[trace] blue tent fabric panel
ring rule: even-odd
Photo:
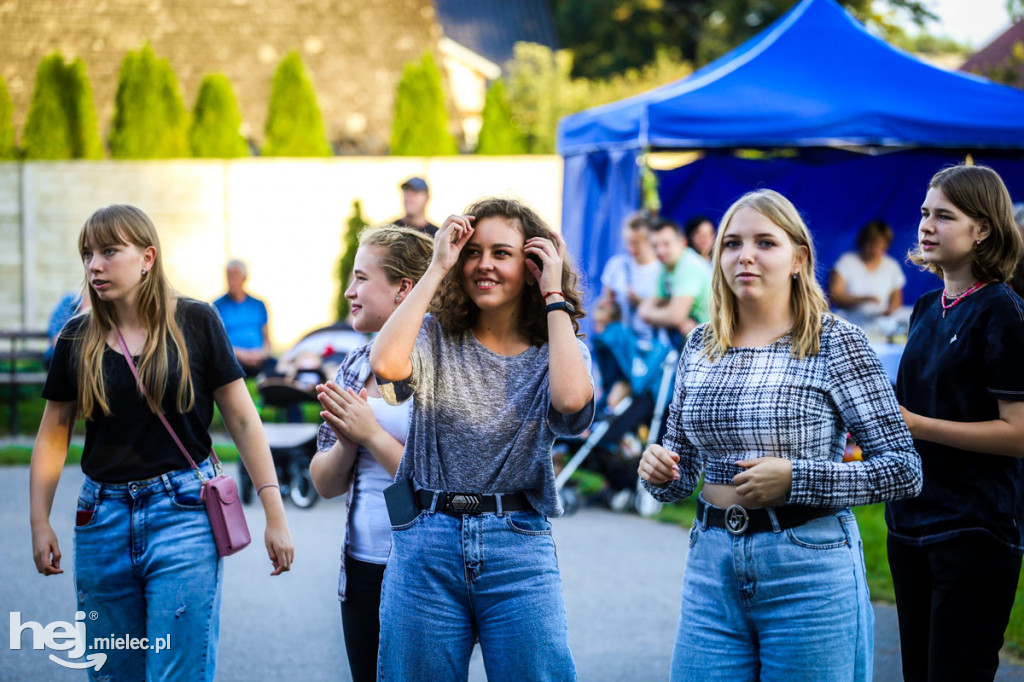
[[[681,222],[696,214],[705,214],[717,223],[731,203],[748,191],[763,188],[776,190],[790,199],[801,213],[812,233],[817,253],[817,274],[824,287],[830,268],[843,253],[854,249],[857,231],[870,220],[880,218],[889,223],[896,236],[888,254],[901,263],[908,280],[903,293],[906,304],[912,304],[921,294],[940,286],[938,278],[906,262],[906,254],[916,243],[920,209],[930,178],[941,168],[962,161],[963,157],[950,152],[913,150],[874,157],[835,150],[807,150],[796,158],[761,160],[741,159],[729,154],[713,154],[681,168],[658,173],[664,214]],[[1001,174],[1014,197],[1024,201],[1024,160],[980,154],[975,162],[990,165]]]
[[[948,72],[925,63],[875,37],[833,0],[804,0],[765,31],[727,55],[682,80],[635,97],[564,118],[559,124],[558,149],[564,156],[620,147],[688,148],[859,145],[1024,148],[1024,92],[967,74]]]

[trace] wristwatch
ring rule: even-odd
[[[564,311],[572,316],[576,311],[575,307],[567,301],[563,300],[547,304],[546,308],[546,312],[549,313],[553,311]]]

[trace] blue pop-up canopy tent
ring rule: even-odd
[[[730,203],[747,191],[764,186],[784,193],[801,210],[814,234],[819,256],[819,276],[823,276],[842,252],[852,249],[857,230],[872,217],[889,221],[897,235],[892,254],[898,258],[914,243],[920,203],[931,175],[941,167],[963,160],[965,153],[999,171],[1016,200],[1024,200],[1024,92],[969,75],[944,71],[922,62],[875,37],[833,0],[803,0],[773,25],[737,49],[682,80],[632,98],[565,117],[558,127],[558,150],[565,158],[562,229],[570,249],[582,264],[593,296],[605,261],[621,248],[619,227],[640,202],[639,157],[648,149],[703,150],[702,159],[659,175],[663,214],[682,220],[699,213],[718,220]],[[907,267],[906,301],[911,302],[921,293],[940,284],[934,277]],[[736,156],[736,149],[788,149],[771,159]]]

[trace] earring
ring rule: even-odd
[[[979,240],[977,240],[976,244],[979,245],[983,242],[982,241],[980,238]]]
[[[796,272],[794,272],[792,276],[793,281],[798,279],[798,273]]]
[[[148,273],[148,269],[147,271],[144,267],[141,272],[141,274],[143,277],[147,275]]]
[[[400,296],[396,296],[395,301],[396,304],[400,304],[402,300]]]

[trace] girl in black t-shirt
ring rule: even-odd
[[[943,278],[943,289],[925,294],[916,302],[897,380],[897,398],[922,460],[923,488],[920,497],[887,503],[888,551],[898,609],[903,670],[905,680],[992,680],[999,665],[998,654],[1015,596],[1024,545],[1024,369],[1024,302],[1005,284],[1022,254],[1022,240],[1012,218],[1010,197],[1000,177],[988,167],[959,165],[942,170],[932,178],[922,206],[917,245],[909,259]]]
[[[48,576],[62,573],[60,548],[49,517],[76,416],[86,419],[86,440],[81,462],[86,478],[79,495],[74,542],[75,579],[79,610],[91,614],[87,625],[94,637],[125,636],[140,646],[104,651],[103,679],[213,679],[217,650],[222,569],[200,492],[200,481],[156,415],[162,412],[207,479],[211,476],[209,427],[215,401],[257,488],[266,516],[265,542],[275,576],[291,568],[293,549],[266,437],[219,318],[209,305],[176,296],[164,275],[159,241],[151,220],[136,207],[114,205],[96,211],[85,223],[78,238],[91,310],[70,320],[59,337],[43,393],[47,401],[31,460],[31,519],[34,559],[39,572]],[[142,393],[120,348],[123,339],[138,370]]]

